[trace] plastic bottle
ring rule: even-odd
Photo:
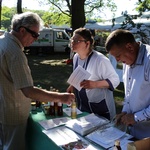
[[[73,119],[77,118],[77,114],[76,103],[74,100],[71,106],[71,118]]]
[[[57,115],[59,116],[63,116],[63,104],[60,102],[56,103],[58,104],[57,109]]]
[[[114,149],[112,150],[122,150],[120,145],[120,141],[118,140],[115,141]]]

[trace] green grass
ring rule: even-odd
[[[58,53],[56,54],[44,56],[32,55],[27,55],[28,61],[31,71],[34,81],[34,85],[36,85],[40,84],[42,87],[43,88],[49,90],[51,85],[57,89],[62,92],[66,91],[67,86],[68,88],[67,79],[69,78],[70,74],[72,71],[72,66],[70,65],[66,65],[65,61],[69,58],[69,55],[62,53]]]
[[[27,55],[28,62],[30,67],[35,86],[39,85],[43,86],[41,87],[48,90],[50,89],[50,86],[52,86],[57,89],[61,92],[65,92],[68,86],[67,80],[69,77],[72,71],[72,65],[68,65],[64,62],[69,58],[69,54],[61,53],[58,53],[49,55],[44,56],[32,55]],[[123,85],[121,82],[114,92],[114,96],[116,104],[117,112],[120,112],[122,108],[122,103],[124,95],[124,90]]]

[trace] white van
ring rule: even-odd
[[[30,46],[25,48],[26,51],[28,49],[30,52],[31,53],[37,54],[42,52],[43,53],[61,52],[70,52],[69,41],[70,43],[70,37],[66,32],[65,30],[59,29],[45,28],[40,31],[40,35],[37,40],[30,45]]]

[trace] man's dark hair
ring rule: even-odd
[[[118,29],[114,31],[107,37],[105,44],[106,51],[109,52],[113,45],[115,45],[120,46],[125,44],[130,43],[136,42],[134,37],[132,33],[130,31],[121,29]]]

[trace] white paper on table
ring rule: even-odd
[[[62,146],[70,143],[75,142],[74,144],[76,145],[76,142],[80,140],[81,141],[82,141],[84,148],[81,149],[84,150],[99,150],[88,141],[77,134],[71,130],[65,127],[65,126],[62,126],[49,130],[46,131],[45,129],[43,132],[44,133],[54,142],[59,146],[62,148]],[[82,150],[80,149],[76,149],[74,146],[73,150]],[[69,148],[68,150],[70,150]]]
[[[64,108],[63,111],[64,112],[69,116],[71,116],[71,107],[66,107],[68,108]],[[77,112],[77,116],[78,114],[82,114],[82,110],[81,112],[80,110],[76,108]]]
[[[70,76],[68,80],[67,81],[68,83],[72,85],[77,89],[80,91],[82,87],[81,88],[80,83],[84,80],[90,79],[88,78],[92,75],[90,73],[80,66],[78,66],[73,72]]]
[[[101,117],[96,116],[93,112],[92,114],[90,114],[86,116],[75,119],[70,120],[67,122],[66,122],[65,126],[69,128],[83,136],[87,134],[88,134],[96,129],[101,126],[105,125],[109,123],[109,120]]]
[[[114,145],[114,141],[121,138],[122,137],[127,133],[120,130],[115,127],[112,126],[108,127],[106,125],[106,129],[105,127],[102,127],[102,128],[95,131],[90,134],[89,133],[86,137],[92,141],[102,146],[107,149],[108,148],[113,146]]]
[[[62,118],[58,118],[46,120],[39,121],[39,124],[46,130],[51,129],[58,126],[63,125],[68,121],[71,120],[70,118],[66,117],[60,117]]]

